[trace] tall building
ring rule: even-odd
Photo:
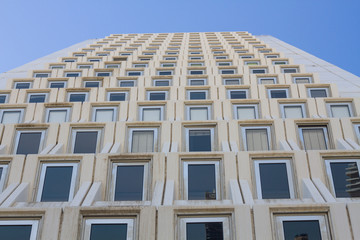
[[[0,121],[0,239],[27,239],[60,240],[81,239],[101,240],[124,239],[169,240],[173,239],[202,240],[332,239],[351,240],[360,239],[360,78],[311,55],[270,36],[254,36],[247,32],[114,34],[102,39],[88,40],[0,75]]]

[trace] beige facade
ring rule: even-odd
[[[305,67],[261,39],[246,32],[113,34],[45,65],[43,69],[29,71],[27,78],[8,78],[6,89],[0,90],[0,235],[3,228],[11,234],[11,225],[31,226],[26,239],[98,239],[95,234],[116,233],[128,239],[224,239],[228,240],[301,239],[360,239],[360,98],[343,97],[336,84],[328,83],[315,72],[308,72]],[[122,231],[106,228],[121,225]]]

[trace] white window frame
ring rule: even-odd
[[[92,121],[95,122],[96,122],[96,111],[99,110],[113,110],[113,115],[112,122],[116,122],[117,121],[118,111],[118,107],[93,107],[92,110]]]
[[[89,57],[88,62],[101,62],[102,59],[98,58],[90,58]]]
[[[327,103],[326,105],[328,113],[329,118],[330,117],[334,117],[332,113],[332,107],[335,106],[347,106],[348,108],[349,113],[349,117],[353,117],[353,113],[352,104],[348,102],[339,102],[337,103],[333,102],[331,103]]]
[[[120,64],[107,64],[106,63],[105,68],[109,69],[120,68]],[[115,67],[110,67],[112,66],[117,66]]]
[[[243,59],[251,59],[255,57],[252,55],[240,55],[240,58]]]
[[[233,84],[226,84],[227,81],[236,81],[236,80],[240,83],[238,84],[234,84],[237,85],[242,85],[242,79],[240,78],[224,78],[223,80],[223,84],[226,85],[235,85]]]
[[[164,67],[174,67],[177,65],[174,63],[161,63],[161,65],[159,66]],[[170,66],[165,66],[168,65]]]
[[[150,172],[150,163],[148,162],[143,162],[145,161],[139,162],[135,161],[133,162],[113,162],[112,165],[112,175],[111,186],[109,194],[109,197],[111,201],[116,201],[115,198],[115,191],[117,175],[117,167],[120,166],[144,166],[143,179],[142,201],[146,201],[148,199],[149,189],[149,184],[152,182],[149,180]]]
[[[289,64],[287,60],[275,60],[271,62],[273,63],[271,64],[276,65],[285,65]]]
[[[64,77],[69,77],[66,75],[71,74],[79,74],[79,75],[75,77],[81,77],[82,76],[81,72],[65,72],[64,75]]]
[[[249,89],[228,89],[227,91],[227,95],[228,99],[231,99],[231,92],[234,91],[245,91],[246,95],[246,98],[243,99],[248,99],[249,97]]]
[[[62,88],[66,88],[67,86],[67,81],[49,81],[48,84],[48,88],[51,88],[51,84],[54,83],[64,83],[64,87]]]
[[[298,84],[306,84],[313,83],[312,78],[313,77],[305,77],[307,76],[302,77],[298,76],[300,77],[293,77],[293,83]],[[306,78],[310,81],[307,83],[297,83],[298,78],[299,79],[303,79]]]
[[[189,79],[188,80],[188,85],[191,86],[202,86],[207,85],[207,79],[206,78],[196,79],[191,78]],[[203,81],[204,84],[202,85],[192,85],[192,81]]]
[[[226,56],[220,55],[222,56],[214,56],[214,59],[227,59],[230,57]]]
[[[190,138],[189,140],[190,135],[190,131],[197,130],[210,130],[210,133],[211,151],[215,151],[215,137],[214,132],[215,132],[214,128],[194,127],[187,127],[185,128],[186,132],[185,131],[186,139],[186,152],[190,152],[189,150],[189,146]]]
[[[101,218],[95,219],[97,218],[94,218],[90,219],[86,219],[84,225],[84,230],[83,239],[86,240],[90,240],[91,229],[91,225],[94,224],[127,224],[127,235],[126,239],[129,240],[134,240],[136,236],[136,231],[135,233],[136,227],[136,222],[135,218]]]
[[[184,191],[183,192],[184,200],[188,200],[188,191],[189,187],[188,176],[188,166],[191,165],[210,165],[210,164],[215,166],[215,175],[216,185],[215,183],[216,191],[216,200],[220,200],[221,198],[221,181],[220,166],[220,162],[219,160],[207,161],[201,161],[187,160],[183,160],[183,187]],[[202,201],[206,201],[205,199],[203,200],[199,200]]]
[[[70,102],[70,96],[73,94],[85,94],[85,100],[82,102],[87,102],[89,97],[89,92],[68,92],[67,95],[67,101]]]
[[[15,108],[13,109],[0,109],[0,120],[2,124],[4,113],[9,112],[20,112],[19,119],[17,123],[19,123],[23,122],[24,110],[25,109]]]
[[[136,131],[153,131],[153,152],[158,152],[159,148],[158,137],[158,128],[130,128],[129,131],[128,152],[131,153],[132,153],[132,148],[133,132]]]
[[[237,73],[236,69],[220,69],[220,73],[219,74],[229,75],[236,74]],[[233,71],[233,73],[222,73],[225,71]]]
[[[201,69],[197,70],[190,70],[188,71],[188,75],[204,75],[205,74],[205,70]],[[192,71],[201,71],[201,73],[199,74],[192,74]]]
[[[45,122],[49,122],[50,111],[58,111],[56,110],[62,111],[66,111],[66,115],[65,122],[68,122],[70,118],[70,108],[46,108]]]
[[[326,91],[326,95],[328,95],[325,97],[329,97],[329,89],[325,87],[326,88],[320,88],[322,87],[318,88],[309,87],[308,89],[307,87],[308,97],[310,98],[314,98],[316,97],[312,97],[311,94],[311,90],[324,90]]]
[[[306,150],[305,147],[303,135],[303,129],[308,129],[321,128],[324,134],[325,140],[326,149],[330,149],[329,140],[328,131],[328,127],[323,125],[318,126],[314,125],[316,126],[298,126],[299,131],[299,135],[302,146],[303,149]]]
[[[20,81],[22,82],[14,82],[14,88],[17,89],[17,85],[20,84],[26,83],[29,84],[29,88],[22,88],[25,89],[31,89],[33,85],[33,82],[32,81],[26,82]]]
[[[268,90],[267,88],[268,98],[271,99],[280,99],[278,98],[272,98],[271,96],[271,92],[275,90],[276,91],[281,91],[279,90],[284,91],[285,91],[286,95],[286,98],[282,98],[284,99],[289,98],[289,89],[287,88],[269,88]]]
[[[193,56],[191,56],[190,55],[189,60],[203,60],[203,57],[201,56],[195,56],[197,57]]]
[[[190,120],[192,119],[190,119],[191,117],[191,111],[194,107],[194,109],[205,108],[207,109],[207,120],[211,120],[212,119],[211,116],[211,106],[209,105],[188,105],[187,107],[186,105],[186,110],[187,118],[185,119]]]
[[[97,139],[95,153],[99,153],[101,149],[102,137],[102,129],[86,128],[72,128],[71,131],[71,153],[76,154],[86,154],[84,153],[74,153],[75,144],[76,136],[78,132],[94,132],[94,131],[98,132],[97,137]]]
[[[86,85],[87,83],[91,83],[95,82],[99,84],[98,88],[102,87],[102,81],[96,81],[91,80],[87,81],[83,81],[83,87],[86,88],[90,88],[92,87],[87,87]]]
[[[285,113],[285,107],[301,107],[302,115],[304,116],[301,118],[305,118],[307,117],[305,105],[304,103],[301,103],[297,104],[280,104],[280,109],[282,118],[284,119],[286,118]]]
[[[269,54],[264,56],[266,57],[264,58],[279,58],[279,55],[275,54]]]
[[[28,93],[27,99],[27,103],[31,103],[28,101],[30,101],[30,97],[34,95],[45,95],[45,98],[43,103],[47,102],[48,100],[48,95],[50,94],[46,93]]]
[[[285,240],[284,235],[283,221],[306,221],[317,220],[319,223],[319,229],[321,233],[321,236],[322,240],[331,240],[329,231],[330,229],[328,226],[328,222],[326,218],[326,214],[314,215],[315,214],[307,215],[297,215],[294,214],[290,215],[275,215],[275,219],[276,233],[277,236],[276,239],[281,240]]]
[[[118,86],[121,87],[136,87],[137,86],[136,83],[138,81],[134,80],[130,79],[131,80],[118,80]],[[133,82],[133,86],[121,86],[122,81],[123,82]]]
[[[268,146],[269,151],[273,150],[272,149],[272,143],[271,130],[271,126],[242,126],[241,129],[241,133],[243,141],[243,143],[245,151],[249,151],[248,148],[247,140],[246,135],[246,130],[253,129],[266,129],[267,132]]]
[[[147,94],[147,100],[152,101],[164,101],[168,100],[168,91],[147,91],[146,96]],[[150,94],[152,93],[165,93],[165,99],[163,100],[150,100]]]
[[[144,121],[143,118],[143,113],[144,109],[152,109],[157,108],[155,109],[160,109],[160,121],[163,121],[164,119],[164,106],[155,105],[153,106],[139,106],[139,119],[140,121]]]
[[[52,65],[51,64],[50,69],[63,69],[66,67],[63,65]]]
[[[204,100],[209,99],[209,94],[208,90],[202,90],[198,89],[200,90],[188,90],[186,91],[187,99],[190,100]],[[205,99],[190,99],[190,93],[193,92],[205,92]]]
[[[13,154],[16,154],[17,151],[20,138],[20,135],[23,133],[41,133],[40,143],[39,144],[39,148],[38,152],[40,153],[44,146],[46,130],[16,130],[15,144],[14,145]]]
[[[273,83],[271,84],[277,84],[277,78],[275,77],[261,77],[259,78],[258,79],[258,84],[268,84],[266,83],[262,83],[262,80],[273,80]]]
[[[255,66],[259,66],[260,65],[260,61],[259,61],[253,60],[255,61],[244,61],[244,65]]]
[[[8,175],[9,165],[4,163],[1,163],[0,161],[0,168],[2,168],[2,172],[0,180],[0,194],[4,189],[4,188]]]
[[[126,74],[128,76],[141,76],[145,73],[142,71],[127,71]],[[139,73],[141,74],[138,75],[130,75],[130,73],[136,73],[134,72]]]
[[[174,71],[172,70],[158,70],[157,73],[158,76],[170,76],[174,75]],[[164,75],[160,74],[163,72],[170,72],[170,74],[166,74]]]
[[[163,81],[168,81],[169,83],[168,87],[169,86],[171,86],[172,79],[154,79],[153,82],[153,86],[161,87],[163,86],[157,86],[156,84],[159,80],[160,82]]]
[[[228,61],[224,62],[217,62],[216,65],[219,66],[232,66],[232,62]]]
[[[290,70],[294,69],[297,70],[295,72],[287,73],[288,74],[290,74],[299,73],[299,69],[295,67],[283,67],[282,69],[281,67],[281,72],[285,74],[287,74],[285,72],[285,70],[289,70],[292,69]]]
[[[91,64],[78,64],[77,67],[79,69],[92,69],[93,67],[93,65]]]
[[[0,96],[5,96],[5,100],[4,103],[2,103],[0,104],[4,104],[8,102],[9,98],[9,94],[0,94]]]
[[[47,78],[51,76],[51,73],[45,72],[40,73],[42,72],[37,72],[35,73],[34,73],[33,77],[35,78]],[[49,75],[46,77],[36,77],[37,75],[38,74],[45,74]]]
[[[250,68],[250,73],[253,74],[264,74],[268,73],[268,69],[266,68]],[[254,73],[254,70],[264,70],[264,72],[262,73]]]
[[[354,124],[354,127],[355,133],[357,137],[359,142],[360,142],[360,124]]]
[[[262,199],[262,190],[261,181],[260,170],[259,165],[263,163],[269,164],[270,163],[277,164],[281,163],[285,163],[286,165],[286,170],[288,179],[290,199],[294,199],[295,198],[295,194],[293,174],[292,168],[291,164],[292,164],[291,160],[287,159],[282,159],[276,160],[270,159],[272,160],[254,160],[254,168],[256,187],[257,197],[258,199]]]
[[[38,239],[37,237],[39,225],[39,221],[37,220],[0,220],[0,226],[10,226],[27,225],[31,225],[31,231],[30,235],[29,240],[34,240]]]
[[[186,224],[189,223],[201,223],[218,222],[222,222],[223,228],[223,240],[230,240],[232,239],[232,235],[229,217],[221,216],[212,217],[200,216],[182,217],[181,215],[179,222],[179,229],[178,236],[179,240],[186,240],[186,234],[187,236],[186,229]]]
[[[190,62],[188,66],[192,67],[191,66],[199,67],[204,66],[204,63],[202,62]]]
[[[47,167],[73,167],[70,186],[69,193],[68,201],[70,201],[74,198],[75,192],[75,188],[77,181],[78,170],[78,166],[79,164],[74,162],[68,163],[42,163],[41,166],[40,176],[38,185],[38,189],[36,199],[37,202],[41,202],[41,198],[42,196],[45,178],[46,172]]]
[[[97,73],[96,71],[96,76],[99,77],[111,77],[112,76],[112,72],[110,71],[98,71]],[[100,76],[98,75],[103,73],[107,73],[110,75],[108,76]]]
[[[107,101],[110,101],[110,95],[113,93],[124,93],[125,95],[125,100],[123,101],[127,101],[128,99],[128,92],[124,91],[120,92],[116,92],[110,91],[111,92],[107,92]]]
[[[148,67],[148,64],[146,63],[142,63],[144,64],[137,63],[139,64],[133,64],[133,67],[136,68],[144,68]]]
[[[238,119],[239,120],[238,112],[238,108],[246,108],[253,107],[255,112],[255,119],[259,119],[259,111],[258,104],[234,104],[233,107],[234,115],[234,119]]]
[[[171,61],[177,60],[177,57],[164,57],[164,60],[170,60],[168,61],[172,60]]]
[[[63,59],[62,62],[68,63],[69,62],[77,62],[77,59]]]

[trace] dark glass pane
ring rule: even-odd
[[[201,70],[197,71],[190,71],[190,74],[193,75],[201,75],[205,73]]]
[[[222,70],[222,72],[220,73],[225,74],[233,74],[236,72],[233,70]]]
[[[110,76],[110,72],[100,72],[96,74],[98,75],[96,76],[101,77],[105,77]]]
[[[140,76],[141,74],[141,72],[128,72],[128,76]]]
[[[86,82],[85,85],[85,87],[99,87],[99,82]]]
[[[210,130],[190,130],[189,133],[189,151],[211,151],[211,135]]]
[[[165,100],[165,93],[150,93],[150,99],[148,100]]]
[[[309,220],[307,221],[285,221],[283,222],[284,234],[284,239],[287,240],[298,240],[296,239],[305,240],[322,240],[321,235],[319,223],[317,220]]]
[[[31,232],[32,226],[30,225],[0,225],[0,233],[1,239],[6,240],[25,240],[30,239]]]
[[[188,93],[190,94],[190,100],[195,100],[206,99],[206,92],[192,92]]]
[[[202,80],[191,80],[191,85],[193,86],[204,85],[204,82],[206,81]]]
[[[64,88],[65,84],[66,83],[51,83],[50,86],[50,88]]]
[[[263,69],[253,69],[252,72],[254,74],[262,74],[267,72]]]
[[[78,94],[72,93],[74,94],[70,94],[70,96],[69,101],[72,102],[84,102],[86,98],[86,94]]]
[[[0,103],[5,103],[6,101],[6,96],[2,95],[4,96],[0,96]]]
[[[223,238],[223,226],[222,222],[207,222],[203,223],[187,223],[186,226],[186,240],[222,240]]]
[[[287,94],[286,90],[271,90],[270,92],[271,94],[271,98],[287,98]]]
[[[157,81],[155,82],[155,86],[169,86],[169,81],[167,80],[163,80],[165,81]]]
[[[1,166],[0,171],[0,180],[2,176],[3,169]]]
[[[16,89],[26,89],[30,88],[30,83],[17,83],[16,85]]]
[[[216,186],[215,165],[213,164],[189,164],[188,167],[188,200],[216,200]]]
[[[46,95],[44,94],[42,95],[30,95],[29,102],[30,103],[40,103],[45,102]]]
[[[120,87],[133,87],[134,85],[134,81],[121,81],[120,83]]]
[[[331,172],[336,195],[336,197],[360,197],[360,183],[359,172],[358,167],[356,162],[334,162],[330,164],[331,168]]]
[[[315,98],[320,97],[327,97],[327,94],[325,89],[313,89],[315,90],[310,90],[311,96],[311,97]]]
[[[17,148],[16,154],[38,154],[39,150],[42,133],[41,132],[35,133],[27,133],[25,132],[20,134],[19,140]]]
[[[117,166],[117,172],[115,186],[115,201],[126,201],[137,200],[141,201],[143,198],[143,190],[144,166]]]
[[[66,77],[78,77],[81,75],[78,73],[68,73],[67,72]]]
[[[109,99],[111,101],[125,101],[125,93],[111,93]]]
[[[172,72],[170,71],[163,71],[159,72],[159,75],[172,75]]]
[[[74,149],[74,153],[94,153],[96,152],[97,142],[97,138],[98,132],[96,131],[90,131],[88,132],[77,132],[76,135]]]
[[[230,91],[230,98],[233,99],[246,99],[246,91]]]
[[[225,85],[239,85],[240,84],[240,80],[225,80]]]
[[[290,198],[290,194],[286,164],[284,163],[260,163],[259,166],[260,177],[262,194],[262,199],[275,199]]]
[[[45,175],[43,189],[41,199],[42,202],[56,202],[68,201],[69,197],[70,188],[71,184],[73,167],[71,166],[56,166],[50,167],[50,166],[46,168],[46,173]]]
[[[297,71],[297,69],[283,69],[283,72],[286,73],[296,73]]]
[[[49,74],[47,73],[39,73],[34,75],[36,76],[34,77],[39,78],[45,78],[49,77]]]
[[[92,224],[91,227],[90,240],[126,240],[127,238],[127,224],[112,224],[108,223],[110,224]]]

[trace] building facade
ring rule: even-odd
[[[222,239],[227,240],[304,239],[360,239],[360,97],[360,78],[353,75],[270,36],[254,36],[247,32],[212,32],[206,33],[113,34],[107,37],[80,44],[4,74],[0,78],[8,82],[0,92],[0,239],[128,239],[168,240],[173,239]]]

